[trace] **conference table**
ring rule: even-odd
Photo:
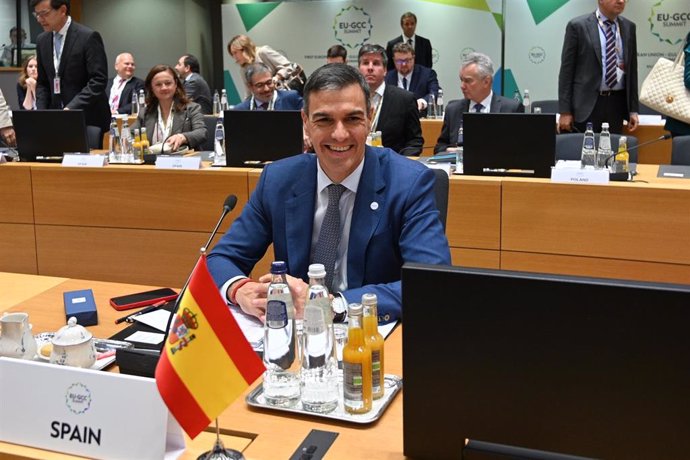
[[[219,424],[226,446],[241,450],[247,459],[288,459],[312,429],[337,432],[338,436],[328,451],[328,458],[337,459],[364,458],[390,459],[403,458],[402,429],[402,393],[397,394],[379,420],[369,425],[359,425],[311,416],[300,416],[272,410],[251,408],[243,399],[259,383],[258,381],[220,415]],[[65,324],[62,296],[64,291],[92,288],[98,309],[99,325],[87,327],[98,338],[108,337],[124,328],[126,323],[115,325],[114,320],[123,314],[111,308],[107,302],[110,297],[132,293],[157,287],[150,286],[0,272],[0,315],[6,311],[23,311],[29,313],[34,333],[54,331]],[[67,459],[71,456],[13,444],[0,442],[0,458],[23,459]],[[402,330],[400,326],[385,340],[386,373],[402,376]],[[182,458],[191,460],[211,447],[214,438],[211,433],[204,433],[190,443]]]

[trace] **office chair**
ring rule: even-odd
[[[205,142],[200,146],[200,150],[205,151],[214,151],[215,129],[217,121],[217,117],[213,115],[204,115],[203,117],[207,130],[207,134]]]
[[[580,160],[584,133],[566,133],[556,135],[556,160]],[[626,136],[629,153],[629,163],[637,163],[638,156],[638,152],[637,148],[638,142],[637,138],[633,136]],[[611,134],[612,151],[616,152],[618,148],[620,135],[616,134]],[[595,133],[595,140],[597,147],[599,144],[599,133]]]
[[[439,216],[445,231],[446,226],[449,190],[449,180],[448,173],[441,169],[436,169],[432,169],[435,175],[434,190],[434,195],[435,203],[440,213]]]
[[[532,104],[532,111],[534,111],[534,108],[539,107],[541,108],[542,113],[559,113],[558,108],[558,100],[543,100],[539,101],[534,101]]]
[[[640,103],[639,106],[639,111],[638,113],[642,115],[660,115],[665,118],[666,117],[659,112],[651,108],[644,105],[644,104]]]
[[[685,135],[683,136],[677,136],[673,137],[672,142],[671,165],[683,165],[690,166],[690,135]]]
[[[86,128],[87,139],[88,145],[90,149],[103,149],[103,137],[104,137],[100,128],[96,126],[87,125]]]

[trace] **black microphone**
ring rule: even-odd
[[[235,208],[238,200],[236,195],[230,193],[225,200],[223,206],[222,213],[206,244],[201,250],[205,252],[210,245],[226,215]]]

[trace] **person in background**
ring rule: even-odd
[[[380,45],[366,44],[360,48],[358,56],[359,69],[369,86],[371,94],[373,110],[371,132],[380,131],[383,145],[403,155],[411,156],[420,155],[423,147],[423,140],[417,102],[413,94],[394,85],[386,85],[385,81],[386,69],[386,52]]]
[[[8,106],[5,100],[1,88],[0,91],[0,136],[5,143],[9,146],[12,147],[16,146],[16,137],[12,122],[10,115],[10,111]]]
[[[386,75],[385,81],[387,85],[396,86],[413,93],[417,99],[417,106],[421,116],[425,116],[427,112],[427,96],[432,93],[435,99],[438,94],[439,86],[436,72],[432,69],[415,63],[415,51],[411,46],[405,43],[398,43],[393,48],[393,52],[395,69],[389,71]]]
[[[406,43],[412,47],[415,51],[416,59],[417,64],[425,67],[432,68],[433,64],[432,46],[429,39],[414,34],[416,33],[417,18],[415,14],[411,12],[406,12],[401,16],[400,23],[402,30],[402,35],[395,38],[387,43],[386,52],[388,59],[388,65],[387,70],[394,70],[394,62],[393,47],[398,43]]]
[[[19,43],[24,49],[24,44],[26,41],[26,33],[23,29],[19,29],[20,33],[18,35],[18,28],[15,26],[10,29],[9,37],[10,35],[10,43],[3,46],[2,56],[0,56],[0,66],[5,66],[9,67],[14,66],[18,66],[21,58],[17,52]]]
[[[217,285],[235,313],[262,319],[265,314],[269,274],[255,280],[247,277],[272,243],[275,260],[287,261],[288,277],[298,317],[302,315],[307,289],[307,271],[310,263],[328,263],[318,256],[320,247],[336,247],[335,260],[328,258],[333,267],[325,269],[332,279],[327,284],[334,296],[333,304],[336,312],[343,312],[348,302],[359,302],[363,293],[371,292],[378,296],[379,321],[387,322],[399,319],[402,314],[400,272],[403,262],[450,264],[449,246],[434,201],[434,173],[419,162],[411,161],[386,148],[369,147],[365,144],[370,126],[371,109],[368,85],[355,67],[342,64],[325,64],[313,73],[305,86],[302,116],[305,128],[313,142],[316,154],[301,154],[271,163],[265,167],[246,206],[208,256],[209,269]],[[328,238],[320,233],[332,226],[341,230]],[[328,208],[334,212],[325,217]]]
[[[584,132],[588,121],[593,123],[595,132],[601,131],[601,122],[608,122],[612,133],[622,134],[624,120],[628,120],[628,130],[632,132],[637,128],[639,107],[638,92],[636,25],[631,21],[621,16],[625,8],[626,0],[598,0],[598,9],[594,12],[573,19],[567,24],[562,52],[558,86],[560,115],[558,126],[560,132],[575,130]]]
[[[487,55],[477,52],[468,54],[462,64],[460,73],[461,89],[465,99],[450,101],[447,106],[441,132],[434,149],[435,153],[446,151],[448,147],[454,147],[458,145],[458,132],[463,120],[463,114],[467,112],[494,113],[524,113],[524,107],[521,102],[494,94],[492,90],[494,69],[492,61]]]
[[[36,93],[36,105],[38,109],[83,109],[86,125],[98,127],[103,132],[108,129],[111,115],[105,90],[107,82],[107,60],[103,42],[99,33],[71,19],[69,0],[31,0],[32,13],[44,30],[37,38],[37,52],[38,74]]]
[[[175,67],[178,74],[184,85],[184,90],[188,98],[201,106],[202,113],[207,114],[212,114],[213,112],[211,91],[209,85],[200,74],[200,66],[199,61],[194,55],[187,54],[180,57]]]
[[[684,135],[690,135],[690,124],[668,117],[665,125],[665,129],[672,133],[673,136]],[[684,54],[684,86],[690,91],[690,31],[685,39]]]
[[[252,96],[233,108],[236,110],[301,110],[303,103],[302,98],[298,92],[290,90],[277,91],[273,81],[270,68],[262,63],[256,62],[244,67],[244,77],[248,84],[248,88]]]
[[[282,54],[267,45],[258,46],[246,35],[237,35],[228,42],[227,49],[237,64],[243,68],[255,62],[260,62],[266,65],[270,68],[275,84],[278,89],[292,89],[297,91],[302,95],[302,89],[306,80],[306,76],[302,68],[298,64],[291,62]]]
[[[21,109],[26,110],[36,110],[36,86],[38,74],[37,67],[37,60],[35,54],[27,58],[24,62],[18,79],[17,86],[18,103]]]
[[[192,102],[187,98],[178,75],[173,68],[167,65],[159,64],[152,68],[145,79],[146,99],[146,111],[140,111],[136,121],[131,128],[133,130],[142,126],[146,128],[152,146],[164,143],[163,149],[167,152],[176,151],[185,145],[192,149],[199,148],[206,140],[207,130],[199,104]]]
[[[341,45],[337,44],[330,47],[327,51],[326,59],[328,63],[340,63],[347,64],[347,52],[346,48]]]
[[[132,114],[132,96],[138,94],[139,90],[144,89],[144,81],[133,75],[136,68],[135,61],[133,55],[129,53],[122,53],[117,56],[114,67],[116,71],[116,76],[108,81],[106,88],[106,93],[108,94],[110,107],[113,114]]]

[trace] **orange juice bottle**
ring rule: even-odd
[[[371,351],[372,363],[372,393],[374,399],[380,399],[384,394],[384,339],[378,330],[377,299],[376,294],[370,293],[366,293],[362,296],[363,312],[363,325],[365,341]]]
[[[372,407],[372,375],[371,352],[366,343],[362,326],[362,320],[363,308],[361,304],[353,303],[348,306],[348,341],[343,350],[343,375],[344,407],[347,413],[360,414],[370,411]]]

